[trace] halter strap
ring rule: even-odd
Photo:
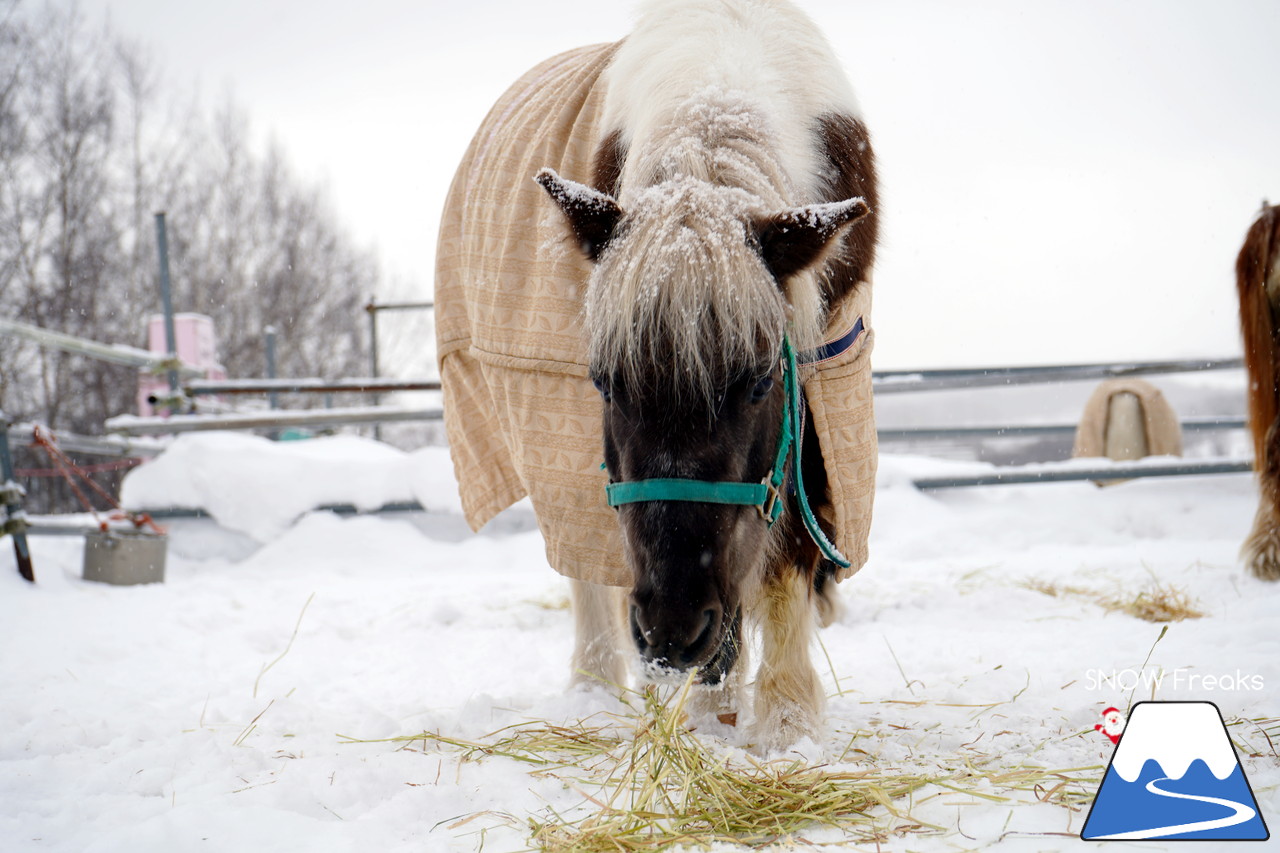
[[[843,568],[852,565],[823,532],[812,511],[804,485],[800,461],[803,426],[797,356],[789,338],[784,336],[782,348],[784,381],[784,409],[780,436],[772,470],[760,483],[719,482],[677,478],[660,478],[607,484],[606,491],[608,506],[615,507],[631,503],[651,501],[684,501],[730,505],[755,506],[771,528],[786,508],[781,494],[789,463],[795,479],[796,492],[802,520],[809,534],[825,558]],[[845,351],[857,340],[864,328],[860,318],[853,328],[843,337],[805,355],[803,362],[807,364],[828,360]]]
[[[755,484],[743,482],[717,482],[675,478],[656,478],[646,480],[612,483],[606,487],[609,505],[614,506],[637,502],[668,500],[737,505],[763,505],[768,495],[769,486],[764,482]]]
[[[801,404],[796,355],[788,340],[784,338],[784,355],[788,362],[788,396],[787,415],[792,420],[795,437],[793,470],[796,483],[796,492],[803,522],[810,536],[818,546],[824,557],[841,568],[849,568],[852,564],[829,539],[818,523],[812,511],[804,485],[801,461],[801,443],[803,435]],[[861,317],[856,327],[856,334],[845,343],[843,349],[847,349],[861,332]]]
[[[864,319],[860,316],[849,330],[839,338],[827,342],[815,349],[803,353],[798,356],[799,363],[807,366],[820,364],[833,359],[845,353],[855,344],[864,331]]]
[[[681,501],[748,506],[755,506],[771,528],[785,509],[781,494],[794,437],[794,423],[787,410],[790,400],[791,374],[784,369],[784,383],[788,391],[777,451],[771,472],[758,483],[709,481],[681,478],[661,478],[611,483],[606,486],[607,505],[615,507],[631,503],[651,501]],[[790,341],[784,337],[784,351],[790,351]]]

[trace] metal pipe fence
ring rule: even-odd
[[[378,407],[350,407],[294,411],[280,410],[214,415],[179,415],[168,417],[151,417],[121,416],[108,420],[105,425],[108,431],[126,436],[145,436],[219,430],[286,429],[292,427],[327,427],[415,421],[438,421],[443,419],[443,410]]]
[[[925,490],[936,490],[967,487],[1079,481],[1107,481],[1161,477],[1212,475],[1245,473],[1253,471],[1252,459],[1219,459],[1215,460],[1190,460],[1185,462],[1161,464],[1121,463],[1083,467],[1045,468],[1023,466],[980,473],[917,478],[913,481],[916,487]]]
[[[143,369],[158,374],[175,370],[182,376],[202,376],[203,371],[182,363],[177,357],[123,345],[105,344],[9,319],[0,318],[0,335],[28,340],[39,345],[112,363]]]
[[[409,391],[441,391],[440,380],[420,379],[359,378],[329,379],[308,377],[298,379],[276,378],[264,378],[215,380],[199,379],[190,381],[183,386],[186,393],[193,396],[298,393],[371,393],[376,394]]]
[[[879,394],[985,387],[994,387],[1074,381],[1098,380],[1149,375],[1239,368],[1243,366],[1243,358],[1222,359],[1190,359],[1152,362],[1124,362],[1036,366],[918,370],[873,371],[873,390]]]
[[[1012,438],[1030,438],[1074,435],[1077,429],[1075,424],[1033,424],[1029,425],[934,427],[901,427],[877,429],[877,435],[881,442],[951,439]],[[1209,432],[1246,428],[1247,422],[1244,417],[1189,417],[1179,422],[1184,432]]]

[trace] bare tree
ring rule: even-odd
[[[0,0],[0,315],[102,342],[143,345],[147,317],[159,311],[153,212],[167,210],[176,307],[212,315],[221,340],[220,356],[231,375],[252,376],[263,373],[263,330],[271,324],[281,331],[281,375],[342,375],[361,371],[365,362],[362,297],[378,289],[380,272],[370,252],[352,246],[321,189],[297,180],[281,147],[255,148],[247,115],[229,99],[209,117],[194,97],[164,91],[154,60],[143,46],[88,23],[76,7],[29,9],[15,0]],[[94,433],[107,417],[132,409],[137,377],[134,371],[0,337],[0,406],[12,417],[43,421],[52,427]]]

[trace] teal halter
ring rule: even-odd
[[[821,530],[811,509],[804,487],[800,458],[803,427],[796,355],[788,336],[784,337],[782,347],[784,374],[784,409],[781,433],[772,471],[759,483],[706,481],[680,478],[664,478],[612,483],[606,486],[608,506],[615,507],[631,503],[654,501],[682,501],[747,506],[755,506],[771,528],[786,508],[782,492],[789,460],[795,479],[796,491],[805,527],[826,558],[844,569],[851,564]]]

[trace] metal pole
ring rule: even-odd
[[[370,358],[371,378],[379,378],[378,347],[377,322],[378,307],[375,296],[371,298],[366,307],[370,320]],[[380,425],[374,424],[374,439],[381,441],[381,432]],[[380,404],[380,395],[374,394],[371,401],[375,407]]]
[[[176,335],[172,300],[166,225],[164,212],[155,213],[155,221],[159,260],[160,284],[163,309],[167,352],[170,358],[176,361]],[[168,374],[171,397],[176,397],[180,388],[177,370],[170,370]],[[173,410],[172,402],[169,411]]]
[[[395,393],[409,391],[440,391],[441,383],[434,379],[396,379],[380,378],[376,380],[366,377],[328,380],[317,377],[305,378],[212,380],[198,379],[188,382],[184,387],[185,393],[194,396],[215,394],[220,395],[285,393],[319,393],[324,394],[347,393]]]
[[[163,369],[169,365],[169,360],[161,354],[118,344],[108,345],[0,317],[0,336],[14,337],[32,341],[43,347],[48,347],[112,363],[152,370]],[[185,365],[178,368],[182,376],[203,376],[203,372]]]
[[[873,388],[876,394],[984,387],[998,387],[1031,384],[1105,379],[1146,375],[1241,368],[1244,364],[1241,358],[1201,359],[1138,363],[1119,363],[933,370],[898,370],[873,372]]]
[[[319,427],[373,424],[381,422],[436,421],[444,419],[442,409],[403,409],[388,407],[353,407],[347,408],[289,411],[233,413],[222,415],[182,415],[171,417],[141,417],[126,415],[108,419],[104,425],[109,432],[125,435],[161,435],[206,430],[280,429],[294,427]]]
[[[277,330],[273,325],[269,325],[265,328],[266,372],[268,380],[277,378],[276,357]],[[269,408],[278,409],[278,392],[272,391],[268,393]]]
[[[1045,425],[978,426],[964,427],[915,427],[885,428],[877,430],[878,439],[885,442],[900,441],[920,441],[949,439],[998,438],[1019,438],[1073,435],[1079,427],[1074,424],[1051,424]],[[1183,432],[1241,429],[1246,426],[1246,420],[1239,417],[1214,416],[1189,418],[1179,422]]]
[[[374,311],[386,311],[390,310],[394,311],[407,310],[429,310],[434,308],[434,302],[430,301],[420,301],[418,302],[386,303],[380,303],[372,302],[367,306],[367,310]]]
[[[12,526],[16,560],[19,572],[24,579],[34,583],[34,571],[28,543],[25,531],[26,519],[20,499],[16,494],[12,494],[6,502],[7,524]],[[3,479],[5,488],[17,489],[18,485],[14,477],[14,470],[8,440],[8,429],[11,421],[0,411],[0,475]]]
[[[379,375],[377,317],[379,307],[376,302],[376,298],[372,298],[366,306],[370,321],[370,362],[371,376],[376,379]]]
[[[1189,460],[1182,463],[1160,464],[1127,464],[1105,465],[1089,468],[1040,469],[1028,470],[1021,468],[970,475],[914,479],[916,487],[923,490],[933,490],[981,486],[1012,485],[1089,480],[1108,480],[1156,477],[1246,473],[1253,470],[1252,460],[1211,460],[1201,461]]]

